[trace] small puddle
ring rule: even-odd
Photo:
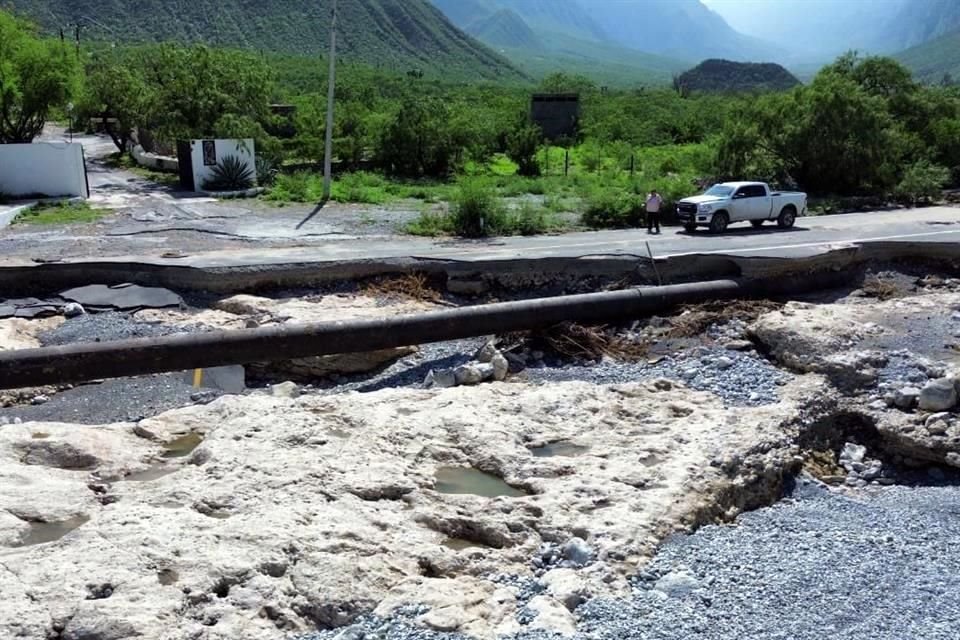
[[[42,432],[36,432],[32,434],[32,439],[46,439],[50,437],[50,434]]]
[[[529,494],[509,485],[500,478],[473,468],[465,467],[439,467],[436,472],[436,481],[435,490],[440,493],[449,494],[466,494],[487,497],[521,497]]]
[[[90,517],[85,515],[74,517],[63,521],[46,523],[40,522],[31,522],[29,530],[17,546],[22,547],[37,545],[56,541],[89,522]]]
[[[168,459],[185,457],[191,454],[204,440],[203,436],[195,433],[190,433],[169,442],[163,445],[165,450],[163,457]]]
[[[171,569],[164,569],[157,573],[158,582],[164,586],[174,585],[179,579],[179,574],[175,571]]]
[[[149,482],[154,481],[174,473],[179,469],[175,466],[156,464],[143,471],[132,473],[123,477],[120,481],[125,482]]]
[[[574,457],[582,455],[589,451],[589,447],[575,444],[568,441],[561,441],[550,443],[543,446],[531,448],[530,450],[534,457],[542,458],[551,457]]]
[[[461,538],[448,537],[440,543],[443,546],[456,551],[461,551],[469,549],[479,549],[484,546],[472,541]]]

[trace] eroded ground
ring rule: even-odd
[[[257,369],[253,388],[238,395],[197,394],[184,379],[173,410],[126,420],[123,380],[104,394],[98,385],[44,392],[50,397],[7,396],[0,432],[0,638],[282,638],[315,631],[322,638],[384,640],[517,634],[525,638],[819,637],[818,615],[837,637],[953,638],[959,626],[951,545],[960,541],[951,505],[960,503],[951,484],[960,461],[953,345],[960,330],[960,286],[950,279],[924,280],[901,274],[881,274],[861,290],[803,303],[751,305],[724,312],[709,306],[619,329],[596,361],[564,357],[541,338],[504,337],[497,345],[511,369],[506,381],[423,389],[426,372],[481,366],[483,340],[423,346],[417,353],[376,354],[362,362],[313,359]],[[146,310],[124,319],[123,328],[186,330],[417,312],[442,302],[369,295],[229,299],[205,309]],[[76,325],[75,339],[108,336],[117,321],[89,316],[68,320],[0,321],[4,347],[35,346]],[[78,397],[102,398],[112,425],[63,424]],[[803,480],[790,501],[753,513],[737,527],[713,527],[661,546],[670,534],[733,520],[743,512],[775,503],[798,472]],[[889,581],[863,577],[886,566],[903,566],[897,598],[881,595]],[[815,608],[786,605],[807,596]],[[271,385],[300,376],[301,384]]]

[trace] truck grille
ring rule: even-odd
[[[685,203],[681,203],[677,205],[677,210],[678,214],[691,215],[696,215],[698,208],[696,204]]]

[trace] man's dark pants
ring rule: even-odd
[[[647,219],[648,232],[652,232],[655,226],[657,234],[661,233],[660,224],[660,219],[661,215],[659,211],[657,212],[648,212],[646,213]]]

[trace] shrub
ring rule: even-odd
[[[621,228],[641,225],[644,218],[644,197],[629,192],[604,189],[595,189],[587,195],[582,221],[585,225],[594,228]]]
[[[270,158],[263,156],[256,157],[256,169],[257,181],[259,185],[264,187],[273,185],[278,174],[278,169],[276,163]]]
[[[484,182],[477,180],[466,180],[460,183],[460,187],[454,198],[453,219],[453,227],[456,234],[468,237],[482,237],[503,232],[507,226],[507,218],[505,210],[500,200],[493,189]]]
[[[322,198],[322,178],[309,172],[302,171],[292,174],[282,174],[278,175],[274,185],[267,196],[268,200],[283,202],[296,202],[300,203],[317,202]]]
[[[247,166],[245,162],[236,156],[228,155],[221,159],[219,163],[211,168],[212,176],[203,182],[202,186],[205,191],[219,192],[240,191],[248,189],[253,186],[255,174],[254,170]]]
[[[947,168],[933,164],[926,160],[921,160],[907,167],[901,180],[895,190],[896,197],[901,200],[913,203],[922,201],[927,202],[937,199],[942,196],[942,187],[950,181],[950,172]]]
[[[534,203],[528,201],[522,203],[519,208],[509,215],[508,225],[510,233],[528,236],[545,233],[559,227],[552,213],[545,208]]]
[[[388,190],[388,182],[380,175],[364,172],[346,173],[332,184],[332,199],[341,202],[368,204],[384,204],[390,200],[391,196]]]
[[[542,139],[542,133],[540,128],[524,122],[508,134],[506,142],[507,150],[507,155],[517,166],[517,173],[522,176],[539,176],[541,171],[537,158],[537,152]]]
[[[414,220],[406,225],[404,229],[406,232],[412,235],[432,237],[452,233],[453,229],[452,217],[448,214],[426,209]]]

